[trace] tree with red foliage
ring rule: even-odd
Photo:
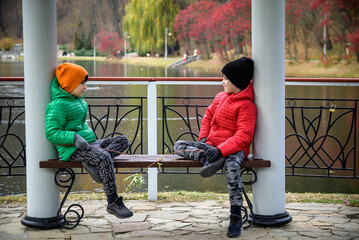
[[[209,58],[213,48],[224,60],[230,60],[234,58],[234,56],[240,53],[248,54],[246,45],[250,44],[251,34],[250,30],[251,28],[251,0],[231,0],[220,6],[219,6],[217,2],[211,1],[200,1],[192,4],[177,15],[175,20],[174,29],[177,35],[177,40],[182,41],[182,43],[187,44],[186,49],[193,48],[192,44],[194,43],[200,50],[200,52],[205,53],[205,57]]]
[[[351,34],[348,35],[348,40],[350,44],[349,47],[350,50],[354,52],[357,58],[357,62],[359,62],[359,31],[357,28],[357,31],[355,33]]]
[[[101,52],[107,55],[107,56],[111,56],[115,57],[116,56],[118,51],[122,51],[123,49],[123,41],[116,32],[110,32],[102,31],[95,35],[96,41],[99,40],[100,46],[98,49]]]
[[[185,44],[185,51],[190,51],[191,49],[198,48],[200,52],[205,53],[207,58],[209,58],[210,49],[211,47],[209,34],[207,26],[208,19],[212,16],[211,15],[217,7],[218,3],[211,1],[200,1],[192,4],[185,9],[179,12],[175,19],[174,30],[176,34],[176,39],[184,44]]]
[[[334,42],[338,44],[338,61],[341,61],[344,53],[347,59],[350,59],[345,50],[348,46],[348,42],[350,38],[354,39],[359,25],[359,0],[314,0],[311,6],[311,9],[320,9],[320,15],[323,16],[322,25],[327,25],[330,32],[333,37]],[[356,52],[357,57],[357,61],[359,61],[359,56]]]
[[[304,48],[304,59],[309,62],[310,59],[310,53],[309,51],[311,44],[315,38],[315,30],[318,26],[317,21],[318,14],[315,10],[310,11],[312,0],[286,0],[285,6],[286,20],[286,51],[289,56],[292,60],[299,60],[299,54],[297,46],[300,40],[303,44]]]
[[[236,55],[243,53],[244,55],[248,55],[248,52],[245,46],[251,43],[251,0],[233,0],[226,3],[221,6],[213,13],[209,23],[210,34],[209,35],[211,39],[213,39],[216,52],[226,61],[234,59]],[[227,51],[232,50],[234,51]]]

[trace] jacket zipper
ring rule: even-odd
[[[78,98],[79,103],[81,106],[83,110],[84,114],[83,122],[84,121],[86,121],[87,113],[87,111],[83,103],[81,98]]]

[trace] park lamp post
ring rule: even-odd
[[[172,34],[170,29],[166,27],[165,30],[165,59],[167,59],[167,35],[171,36]]]
[[[127,45],[127,41],[126,43],[127,38],[130,38],[129,34],[127,34],[126,30],[124,33],[124,56],[126,59],[127,55],[127,50],[126,52]]]
[[[95,61],[96,55],[96,35],[94,34],[93,49],[93,55]]]

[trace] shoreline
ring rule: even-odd
[[[347,61],[340,61],[342,62],[332,61],[326,64],[318,60],[313,60],[308,62],[304,61],[294,62],[286,60],[285,65],[285,77],[297,77],[320,78],[359,78],[359,63],[355,62],[348,63]],[[130,57],[118,59],[107,59],[104,57],[95,57],[96,61],[104,61],[112,63],[117,63],[143,66],[166,67],[174,63],[183,59],[179,57],[170,57],[166,59],[153,57]],[[227,62],[223,62],[218,58],[214,58],[207,60],[201,60],[187,64],[183,68],[194,68],[205,69],[214,71],[218,71],[220,77],[220,72],[223,66]],[[72,61],[76,60],[83,61],[93,61],[94,57],[58,57],[58,60],[63,61]]]

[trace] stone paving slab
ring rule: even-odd
[[[73,235],[71,235],[71,240],[110,240],[114,239],[114,238],[112,233],[91,233],[91,234]]]
[[[114,234],[130,232],[136,231],[149,229],[151,226],[151,224],[147,222],[143,222],[139,223],[116,223],[112,224],[113,228],[113,230]]]
[[[140,201],[134,200],[126,201],[126,205],[134,212],[134,216],[127,219],[119,219],[106,212],[106,201],[89,200],[80,202],[86,212],[78,227],[72,230],[63,229],[41,230],[22,226],[20,220],[26,215],[26,204],[0,205],[0,240],[25,239],[51,239],[84,240],[98,239],[102,240],[113,239],[192,239],[199,240],[226,239],[226,233],[229,222],[229,202],[219,203],[215,201],[172,203],[161,203],[149,201]],[[242,231],[241,239],[288,239],[292,240],[319,239],[327,240],[336,239],[341,240],[348,239],[359,239],[359,207],[350,207],[343,204],[296,203],[287,203],[286,209],[293,219],[291,223],[280,227],[270,228],[253,226]],[[65,205],[73,204],[70,202]]]

